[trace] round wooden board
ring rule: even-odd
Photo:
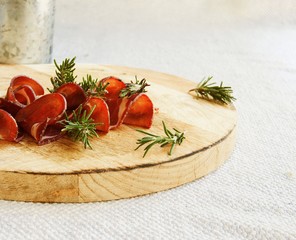
[[[161,191],[176,187],[204,176],[216,169],[228,158],[232,151],[235,142],[237,114],[234,106],[224,106],[197,99],[188,94],[188,90],[196,86],[196,83],[171,75],[147,70],[124,67],[91,65],[76,65],[76,72],[79,80],[88,73],[100,79],[112,75],[118,77],[127,82],[134,79],[136,74],[139,79],[146,78],[151,85],[148,89],[148,94],[157,109],[150,132],[158,134],[163,134],[161,121],[165,121],[169,129],[174,128],[186,132],[186,138],[181,146],[177,146],[171,157],[167,154],[170,147],[153,147],[143,159],[143,149],[135,150],[137,140],[144,135],[136,131],[134,127],[122,125],[97,139],[92,140],[93,150],[84,149],[82,145],[65,138],[43,146],[37,146],[33,139],[28,136],[19,143],[12,143],[0,140],[0,199],[10,200],[40,202],[86,202],[103,201],[133,197]],[[27,75],[39,81],[45,88],[50,86],[49,78],[54,75],[54,67],[50,65],[0,65],[0,96],[4,96],[11,78],[17,75]]]

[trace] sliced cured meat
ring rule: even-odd
[[[146,128],[150,128],[152,124],[152,121],[154,112],[153,108],[153,104],[149,97],[145,94],[142,93],[135,96],[134,97],[133,101],[131,102],[126,115],[123,120],[124,125],[125,124],[142,127]]]
[[[88,114],[94,107],[94,109],[92,115],[89,117],[92,118],[94,121],[94,123],[97,123],[96,130],[107,132],[109,131],[110,123],[110,117],[107,104],[106,103],[103,99],[96,97],[92,97],[87,100],[83,107],[83,110],[86,110]]]
[[[11,87],[14,89],[20,86],[26,85],[31,87],[34,91],[37,96],[42,95],[44,94],[44,90],[42,86],[35,80],[29,77],[21,75],[22,76],[17,76],[12,79],[10,84],[10,88]]]
[[[127,113],[127,111],[129,107],[131,102],[132,102],[132,98],[130,98],[124,97],[120,102],[119,106],[118,104],[118,109],[116,113],[116,116],[114,112],[113,118],[113,122],[110,123],[110,129],[112,129],[118,127],[123,121],[123,120]]]
[[[21,137],[18,130],[18,126],[16,120],[7,112],[2,109],[0,109],[0,123],[1,121],[0,130],[0,139],[2,139],[8,141],[13,141],[17,142],[21,140],[22,136]]]
[[[22,107],[18,105],[15,103],[9,101],[3,98],[0,98],[0,109],[2,109],[9,113],[13,116],[15,116],[17,113]]]
[[[106,89],[108,93],[107,92],[104,98],[108,106],[110,115],[110,124],[111,128],[117,126],[121,116],[120,111],[122,112],[122,107],[126,105],[126,102],[122,103],[123,99],[119,97],[120,91],[126,87],[126,85],[123,81],[118,78],[114,77],[111,77],[113,76],[102,79],[101,81],[103,84],[108,83],[108,85]],[[121,105],[121,110],[120,108]]]
[[[66,99],[67,103],[67,110],[74,110],[79,107],[78,106],[86,101],[86,95],[84,91],[78,84],[74,83],[65,83],[54,92],[62,94]]]
[[[36,96],[42,95],[44,94],[44,90],[42,86],[36,81],[33,79],[26,76],[17,76],[12,79],[9,87],[7,91],[6,98],[8,100],[16,103],[21,106],[29,105],[32,102],[36,99]]]
[[[46,121],[41,124],[36,124],[35,128],[32,128],[32,134],[36,134],[33,136],[37,141],[38,145],[42,145],[55,141],[64,135],[63,134],[61,131],[61,126],[58,124],[48,125],[48,122],[49,120]]]
[[[55,123],[64,113],[66,109],[66,101],[64,97],[60,94],[58,93],[51,93],[53,94],[48,94],[41,97],[36,100],[31,104],[27,106],[22,109],[17,113],[16,118],[17,122],[25,124],[33,124],[38,122],[42,122],[47,119],[50,119],[49,124]]]
[[[18,111],[16,116],[16,120],[24,130],[33,136],[39,144],[47,143],[56,139],[59,135],[59,131],[50,131],[55,128],[54,125],[64,114],[66,109],[66,100],[63,95],[57,93],[53,93],[42,96],[34,101],[34,102]],[[47,135],[49,131],[51,134]],[[52,134],[54,132],[57,134]],[[43,140],[46,139],[46,141]]]
[[[23,86],[18,86],[18,87],[14,89],[11,87],[8,88],[6,98],[8,100],[15,103],[17,105],[21,107],[23,107],[30,104],[31,103],[36,99],[36,95],[34,91],[30,86],[26,85],[21,85]]]
[[[99,82],[102,82],[104,84],[108,83],[107,89],[106,87],[107,92],[105,96],[107,99],[114,98],[118,98],[121,90],[125,88],[126,86],[126,84],[120,79],[112,76],[104,78]]]

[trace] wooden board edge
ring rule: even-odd
[[[230,156],[235,144],[237,127],[236,125],[223,141],[220,141],[211,147],[182,159],[175,161],[167,162],[156,165],[139,168],[116,171],[59,175],[55,174],[51,175],[10,172],[0,172],[0,199],[5,200],[32,202],[55,203],[81,203],[107,201],[141,196],[171,189],[193,181],[202,177],[214,171],[222,165]]]

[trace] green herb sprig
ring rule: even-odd
[[[66,58],[65,61],[64,59],[60,65],[57,64],[56,60],[54,60],[54,65],[55,63],[56,71],[55,69],[56,76],[51,78],[50,80],[53,86],[53,89],[49,89],[48,87],[48,91],[52,93],[53,92],[65,83],[74,82],[77,77],[78,76],[74,76],[75,66],[75,61],[76,57],[75,57],[71,59]]]
[[[165,136],[160,136],[153,134],[147,132],[142,130],[136,130],[146,135],[148,135],[147,136],[137,140],[136,144],[140,145],[134,150],[140,149],[139,148],[144,145],[148,144],[144,149],[143,159],[145,157],[147,153],[154,145],[159,144],[160,144],[160,147],[163,147],[169,144],[171,144],[170,151],[169,149],[168,155],[171,155],[176,144],[181,145],[181,144],[185,138],[184,134],[186,134],[184,132],[180,132],[180,131],[174,128],[173,129],[175,132],[168,130],[164,121],[162,121],[163,128],[164,130]]]
[[[145,88],[148,86],[150,86],[147,82],[145,78],[143,78],[140,82],[137,78],[137,76],[135,76],[136,81],[135,82],[131,81],[130,83],[127,83],[125,88],[120,91],[119,97],[123,98],[124,97],[129,97],[133,95],[134,94],[138,93],[147,92]]]
[[[83,77],[82,82],[79,83],[79,84],[83,89],[88,96],[94,96],[101,97],[103,98],[108,91],[106,89],[109,84],[110,83],[104,83],[100,82],[99,83],[97,78],[95,79],[90,75],[87,74],[86,78]]]
[[[205,78],[199,83],[198,84],[196,88],[189,90],[189,92],[195,92],[197,98],[202,98],[208,100],[213,100],[223,104],[228,104],[236,100],[232,95],[233,93],[231,87],[225,86],[223,86],[223,82],[219,83],[221,84],[217,86],[215,82],[210,83],[209,81],[213,78],[212,76],[205,79]]]
[[[96,125],[97,125],[92,118],[90,118],[95,108],[95,105],[87,115],[86,111],[85,109],[82,113],[82,105],[80,105],[77,110],[78,111],[73,111],[73,115],[70,120],[66,114],[66,119],[61,122],[64,126],[64,127],[61,132],[66,132],[70,138],[71,138],[75,141],[79,141],[83,143],[84,147],[85,148],[90,147],[88,148],[92,149],[91,145],[89,141],[89,138],[98,137],[98,135],[96,131]]]

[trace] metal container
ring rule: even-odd
[[[54,24],[55,0],[0,0],[0,63],[16,64],[20,63],[24,64],[43,63],[49,63],[51,60],[53,36]]]

